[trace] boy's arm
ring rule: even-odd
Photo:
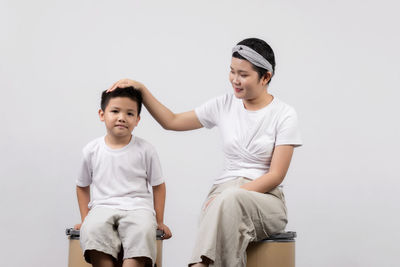
[[[156,218],[157,224],[159,229],[164,231],[164,239],[169,239],[172,235],[171,231],[170,230],[164,223],[164,209],[165,205],[166,189],[165,183],[155,186],[151,187],[153,188],[153,197],[154,207],[156,214]]]
[[[80,211],[81,217],[81,223],[74,226],[75,229],[80,229],[81,225],[83,222],[89,211],[88,205],[90,200],[90,186],[84,187],[77,186],[76,188],[78,203]]]

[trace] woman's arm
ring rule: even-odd
[[[88,205],[90,200],[90,186],[85,187],[81,187],[77,186],[76,188],[78,203],[80,211],[81,217],[81,223],[74,226],[75,229],[80,229],[80,227],[83,222],[89,211]]]
[[[165,183],[155,186],[151,187],[153,188],[153,197],[154,207],[156,214],[156,218],[157,224],[159,229],[164,231],[164,239],[169,239],[172,235],[170,230],[164,223],[164,212],[165,202],[166,190]]]
[[[136,81],[131,80],[127,79],[122,79],[114,84],[108,91],[111,91],[118,87],[123,88],[132,86],[142,92],[143,103],[149,112],[164,129],[178,131],[184,131],[198,129],[203,127],[197,117],[197,116],[193,110],[191,111],[176,114],[159,102],[144,85]]]
[[[280,145],[275,147],[272,158],[270,168],[268,172],[262,176],[256,179],[241,186],[241,188],[248,190],[262,193],[269,192],[277,186],[281,184],[284,179],[290,164],[294,148],[292,145]]]

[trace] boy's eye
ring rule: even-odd
[[[134,114],[132,113],[128,113],[129,116],[134,116]]]
[[[118,113],[118,111],[116,110],[111,110],[112,113]]]

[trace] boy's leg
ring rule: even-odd
[[[123,212],[126,214],[120,218],[118,224],[118,232],[122,243],[124,254],[124,265],[126,259],[132,259],[141,261],[146,263],[155,262],[156,258],[156,232],[157,226],[154,213],[152,211],[145,209],[140,209],[136,210]],[[132,261],[127,261],[127,265]]]
[[[80,241],[82,249],[84,253],[85,258],[87,262],[91,263],[92,256],[91,255],[94,250],[100,253],[107,254],[117,259],[118,252],[120,251],[121,243],[117,232],[115,229],[116,218],[117,211],[113,209],[104,207],[96,207],[92,209],[86,217],[82,225],[80,232]],[[93,256],[96,258],[97,253]]]
[[[143,267],[145,266],[146,258],[132,258],[128,259],[125,259],[123,262],[123,263],[122,267]]]
[[[94,250],[89,250],[91,251],[87,251],[89,258],[90,256],[91,262],[93,267],[114,267],[114,261],[113,257],[105,253]]]

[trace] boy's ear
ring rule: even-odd
[[[98,112],[100,120],[103,121],[104,121],[104,111],[101,109],[100,108]]]

